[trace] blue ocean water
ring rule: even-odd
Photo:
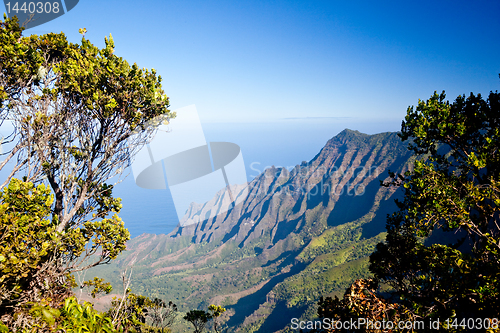
[[[262,123],[202,123],[203,128],[207,142],[233,142],[240,146],[244,161],[248,180],[252,179],[271,165],[292,168],[303,161],[309,161],[318,153],[327,141],[344,129],[348,128],[369,134],[391,131],[396,131],[400,129],[400,120],[388,121],[362,121],[358,119],[318,118],[303,118],[299,119],[287,119]],[[166,234],[173,230],[179,221],[169,190],[149,190],[140,188],[135,184],[132,172],[123,182],[116,185],[114,195],[122,198],[123,208],[120,215],[133,238],[143,233]]]

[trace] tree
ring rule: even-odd
[[[445,318],[464,315],[493,319],[500,311],[499,293],[500,263],[500,152],[500,94],[491,92],[486,101],[479,95],[459,96],[452,105],[446,102],[444,93],[432,96],[427,102],[420,101],[415,111],[411,107],[403,123],[401,136],[403,140],[414,139],[409,148],[419,155],[428,155],[426,159],[416,161],[413,174],[394,179],[393,183],[403,184],[405,192],[404,200],[398,204],[400,210],[391,216],[388,222],[387,244],[378,244],[376,252],[372,255],[370,268],[375,275],[395,288],[407,305],[415,303],[419,306],[413,311],[419,315]],[[425,244],[418,238],[427,238],[438,229],[463,235],[453,244]]]
[[[204,331],[207,324],[210,320],[213,320],[213,327],[215,332],[221,331],[221,324],[218,318],[227,310],[223,307],[218,305],[210,304],[207,311],[199,310],[191,310],[182,318],[188,321],[193,325],[195,333],[200,333]]]
[[[170,328],[174,321],[177,315],[177,305],[170,301],[168,304],[163,300],[156,298],[152,300],[150,298],[132,293],[129,287],[131,280],[132,270],[125,269],[121,274],[124,292],[122,298],[114,297],[111,303],[111,308],[106,312],[111,320],[113,327],[117,330],[123,330],[127,332],[132,329],[142,332],[170,332]],[[91,283],[87,283],[95,286],[94,291],[99,291],[107,288],[107,285],[102,284],[102,280],[97,278]]]
[[[215,333],[219,333],[220,328],[221,330],[221,325],[219,321],[219,317],[227,310],[223,307],[218,305],[211,304],[208,308],[208,313],[209,311],[210,316],[213,320],[213,325]]]
[[[112,322],[116,330],[117,329],[122,329],[126,332],[132,329],[138,330],[146,324],[146,318],[147,308],[153,305],[151,301],[148,297],[131,293],[130,289],[127,289],[124,298],[114,299],[111,303],[111,308],[108,312],[109,317],[113,319]]]
[[[33,52],[32,48],[26,43],[21,42],[23,29],[18,24],[17,19],[7,19],[4,13],[5,22],[0,22],[0,125],[5,128],[4,124],[11,114],[12,102],[22,98],[23,94],[27,87],[34,87],[39,84],[38,73],[42,61],[37,52]],[[6,157],[0,164],[0,169],[4,168],[16,155],[18,160],[7,180],[0,187],[1,189],[7,184],[12,177],[21,167],[27,163],[28,158],[22,148],[29,144],[20,138],[18,130],[15,126],[13,132],[5,137],[2,142],[3,146],[8,143],[15,143],[14,149],[1,154]]]
[[[136,64],[130,65],[123,59],[114,54],[113,37],[105,38],[105,48],[99,49],[83,37],[80,45],[69,43],[63,33],[24,37],[16,19],[6,19],[0,23],[0,120],[9,119],[14,129],[11,138],[14,148],[7,152],[5,160],[0,165],[0,170],[15,161],[12,171],[0,189],[11,183],[4,193],[3,204],[7,213],[2,221],[5,232],[26,228],[38,239],[24,239],[19,253],[29,254],[29,260],[14,263],[14,259],[3,267],[2,275],[11,273],[9,264],[15,265],[21,273],[15,283],[18,288],[0,303],[0,313],[4,322],[13,323],[13,312],[44,297],[45,291],[56,290],[59,285],[69,289],[72,280],[71,274],[112,260],[123,250],[130,235],[118,215],[121,208],[120,199],[112,196],[113,185],[107,184],[110,179],[121,174],[135,154],[153,135],[157,124],[167,121],[175,115],[168,110],[169,101],[161,87],[161,79],[154,70],[140,69]],[[50,274],[46,288],[32,293],[29,288],[33,274],[22,275],[33,269],[39,270],[45,267],[51,267],[42,274]],[[16,235],[0,237],[0,249],[6,250],[22,236]],[[41,222],[34,225],[16,216],[19,204],[23,207],[28,219]],[[12,177],[20,172],[23,176],[22,184]],[[41,199],[32,205],[33,196]]]
[[[170,301],[167,303],[161,299],[155,298],[148,305],[146,309],[146,318],[150,320],[152,326],[158,329],[159,332],[169,332],[169,329],[172,325],[177,316],[177,305]]]
[[[485,101],[481,95],[460,96],[451,104],[446,101],[444,92],[439,95],[435,93],[428,101],[419,101],[417,108],[410,107],[403,122],[400,137],[409,142],[409,147],[418,157],[411,172],[401,175],[392,174],[392,180],[383,186],[404,186],[404,199],[397,202],[399,210],[388,218],[386,242],[378,244],[375,251],[370,257],[370,270],[377,280],[392,287],[391,297],[383,297],[382,293],[375,297],[391,304],[393,316],[402,315],[414,318],[440,318],[441,327],[453,330],[467,330],[447,318],[483,318],[482,325],[499,326],[495,319],[500,311],[500,98],[500,94],[491,92]],[[326,305],[336,309],[336,314],[353,315],[361,310],[344,296],[343,300],[332,300]],[[356,295],[366,292],[366,288],[360,288]]]
[[[211,319],[211,315],[207,312],[202,310],[189,310],[183,318],[188,321],[193,325],[195,333],[201,333],[204,331],[208,321]]]

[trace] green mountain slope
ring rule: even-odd
[[[384,237],[386,215],[396,209],[393,200],[400,193],[392,188],[380,187],[380,181],[388,177],[387,171],[402,172],[411,167],[412,157],[395,132],[369,135],[346,129],[330,140],[313,160],[297,166],[291,171],[281,168],[269,168],[249,184],[249,194],[243,202],[228,212],[202,222],[178,228],[168,235],[141,235],[128,243],[126,252],[110,265],[98,268],[88,274],[101,276],[119,286],[119,271],[133,265],[132,290],[137,293],[174,301],[182,311],[197,308],[205,308],[212,302],[228,308],[224,319],[232,331],[251,332],[275,332],[285,329],[293,317],[311,320],[315,316],[316,304],[320,296],[342,293],[352,280],[367,275],[367,257]],[[209,216],[211,207],[193,206],[185,220],[199,216]]]

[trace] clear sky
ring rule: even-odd
[[[77,42],[81,39],[77,29],[84,27],[88,30],[86,37],[99,46],[104,46],[104,36],[112,34],[116,45],[116,54],[141,67],[155,68],[162,77],[164,89],[171,100],[172,109],[196,103],[202,122],[264,122],[284,118],[317,117],[351,117],[360,121],[385,120],[403,120],[408,105],[415,105],[419,98],[426,99],[435,91],[446,90],[449,100],[472,91],[485,94],[500,87],[500,1],[292,1],[176,1],[81,0],[75,8],[61,17],[37,27],[27,30],[25,34],[64,31],[70,41]]]

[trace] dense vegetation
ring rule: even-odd
[[[403,140],[413,139],[409,147],[419,158],[415,163],[414,169],[404,175],[393,174],[392,181],[383,185],[404,187],[404,199],[398,202],[399,209],[388,218],[386,241],[378,244],[375,251],[370,257],[370,269],[374,278],[357,280],[346,292],[343,298],[325,298],[320,301],[319,317],[341,320],[363,317],[373,320],[396,322],[406,320],[440,320],[439,330],[452,331],[469,331],[473,328],[498,330],[498,316],[500,312],[500,156],[500,94],[491,92],[485,101],[481,95],[460,96],[451,104],[445,100],[445,94],[434,94],[428,101],[420,101],[416,109],[409,108],[400,135]],[[380,293],[378,287],[381,283],[390,286],[389,292]],[[471,327],[469,318],[475,321]],[[365,331],[376,331],[372,328]]]
[[[88,303],[82,303],[74,298],[72,288],[76,286],[74,274],[114,259],[123,251],[130,235],[118,215],[121,208],[120,200],[112,196],[113,187],[105,182],[119,174],[140,146],[146,142],[154,130],[149,123],[167,120],[172,115],[168,109],[168,100],[161,88],[161,78],[153,71],[143,70],[114,55],[114,44],[110,35],[104,49],[98,49],[83,37],[81,45],[68,43],[63,33],[24,37],[16,19],[5,18],[0,24],[0,115],[2,123],[8,119],[14,130],[3,143],[9,149],[4,155],[0,168],[10,171],[0,190],[0,330],[30,332],[63,330],[70,331],[105,332],[126,331],[144,326],[146,319],[156,327],[165,328],[165,320],[157,318],[174,311],[175,305],[135,295],[127,289],[107,313],[99,313]],[[97,278],[82,284],[92,288],[91,295],[111,291],[111,287]],[[13,177],[22,174],[22,180]]]

